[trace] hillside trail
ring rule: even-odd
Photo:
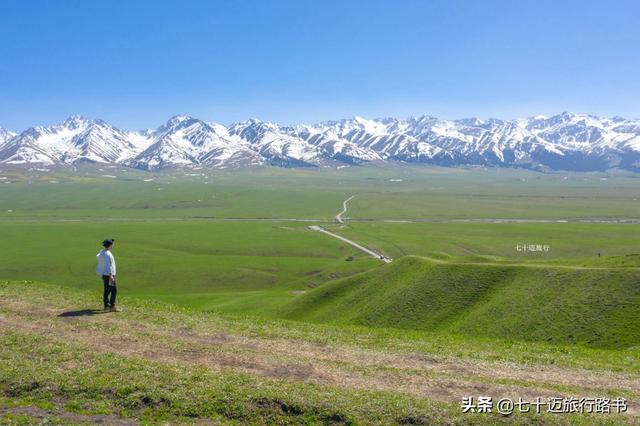
[[[189,326],[187,314],[172,316],[160,310],[152,312],[133,307],[117,314],[82,316],[62,316],[64,301],[45,305],[17,295],[3,296],[0,302],[0,333],[9,330],[38,335],[61,342],[85,345],[95,351],[161,362],[203,366],[214,371],[230,371],[357,390],[374,390],[394,392],[458,404],[463,397],[485,395],[499,398],[526,399],[558,397],[594,398],[624,392],[629,401],[628,412],[629,416],[640,416],[640,379],[626,374],[608,371],[593,371],[548,365],[529,365],[462,358],[434,356],[423,352],[409,353],[388,348],[372,349],[343,344],[323,344],[283,337],[264,337],[221,329],[215,322]],[[159,318],[159,322],[139,321],[150,315]],[[568,391],[560,392],[561,386],[570,386]]]

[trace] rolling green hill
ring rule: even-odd
[[[450,332],[468,335],[560,343],[578,343],[593,347],[612,348],[628,348],[640,345],[640,270],[519,265],[441,263],[417,257],[404,257],[393,263],[347,278],[330,282],[299,297],[284,307],[281,313],[284,318],[320,322]]]

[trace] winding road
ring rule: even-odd
[[[354,194],[344,201],[343,202],[343,210],[339,213],[337,214],[335,218],[337,223],[343,224],[344,222],[342,218],[342,215],[346,213],[347,209],[347,203],[356,196]]]
[[[318,231],[338,239],[352,246],[374,258],[384,261],[386,263],[390,263],[392,259],[374,251],[367,248],[356,242],[334,233],[329,231],[322,227],[317,225],[313,225],[308,227],[311,230]],[[347,209],[347,203],[356,196],[353,195],[347,199],[343,203],[343,210],[335,216],[336,222],[341,224],[345,224],[341,216],[346,213]]]

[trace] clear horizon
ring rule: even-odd
[[[183,5],[174,2],[66,1],[51,3],[31,1],[3,4],[3,25],[0,32],[0,126],[17,132],[32,126],[56,124],[73,114],[102,119],[122,129],[154,128],[178,113],[224,124],[254,117],[283,124],[312,123],[355,116],[401,118],[426,114],[445,119],[474,117],[510,119],[540,115],[552,116],[565,111],[609,117],[640,118],[640,51],[640,30],[635,22],[640,3],[624,0],[605,3],[487,1],[479,4],[459,1],[405,2],[378,1],[324,2],[320,5],[312,1],[232,2],[191,1]]]

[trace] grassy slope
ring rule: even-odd
[[[640,270],[594,269],[573,269],[558,267],[544,267],[483,264],[442,264],[415,257],[406,257],[380,268],[327,284],[299,297],[281,310],[283,317],[300,320],[363,325],[377,327],[394,327],[459,333],[467,335],[508,338],[561,343],[578,343],[595,347],[622,348],[638,346],[640,342]]]
[[[558,415],[502,417],[461,414],[458,395],[451,401],[433,400],[425,389],[448,389],[454,385],[461,392],[480,389],[487,393],[506,392],[510,395],[573,395],[624,396],[637,404],[640,391],[635,380],[640,374],[637,351],[612,351],[531,343],[526,349],[508,341],[469,338],[461,340],[429,334],[316,325],[282,321],[259,322],[254,320],[231,319],[172,306],[124,298],[124,313],[61,318],[59,312],[95,306],[96,294],[39,283],[0,283],[0,424],[67,424],[99,421],[115,425],[117,421],[140,420],[146,423],[168,422],[182,424],[210,419],[222,424],[469,424],[563,424],[581,425],[634,423],[637,417]],[[357,389],[358,380],[380,386],[386,390]],[[330,373],[346,379],[327,384],[323,378]],[[403,388],[403,383],[417,380],[426,387]],[[295,374],[312,362],[311,376]],[[520,375],[530,370],[527,379],[509,378],[511,374]],[[456,370],[438,369],[451,363]],[[261,362],[269,368],[260,372]],[[611,376],[613,370],[623,373]]]

